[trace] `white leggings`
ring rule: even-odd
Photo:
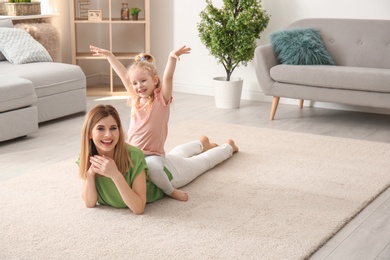
[[[154,183],[163,190],[165,194],[170,195],[175,188],[180,188],[186,185],[205,172],[232,156],[233,152],[233,148],[228,144],[224,144],[208,150],[208,151],[202,153],[203,147],[202,143],[198,140],[177,146],[167,153],[165,158],[157,155],[149,155],[145,157],[149,169],[149,173],[152,181]],[[173,179],[169,181],[168,177],[163,170],[164,164],[172,175]]]
[[[164,171],[165,162],[165,158],[161,156],[157,155],[145,155],[145,159],[149,169],[149,174],[151,181],[161,189],[162,189],[165,194],[169,195],[173,192],[174,188],[173,189],[172,185]]]

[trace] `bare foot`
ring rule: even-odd
[[[200,140],[203,146],[203,148],[202,152],[204,152],[208,150],[218,146],[216,143],[210,143],[209,138],[206,136],[201,136],[199,140]]]
[[[239,149],[238,148],[235,144],[235,143],[232,139],[228,139],[226,142],[231,145],[233,149],[233,153],[239,152],[238,151]]]
[[[180,201],[181,201],[185,202],[188,201],[188,194],[184,191],[176,189],[174,189],[174,191],[170,194],[170,198],[171,197]]]

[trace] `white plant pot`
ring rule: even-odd
[[[213,77],[213,82],[215,102],[215,107],[220,108],[227,109],[238,108],[240,107],[240,103],[243,84],[243,80],[240,78],[230,78],[230,81],[226,81],[226,77]]]

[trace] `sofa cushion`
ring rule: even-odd
[[[319,31],[312,28],[297,28],[278,31],[271,34],[270,37],[271,42],[274,48],[275,53],[278,59],[281,63],[293,65],[334,65],[334,61],[326,49],[323,42]]]
[[[28,135],[34,133],[38,131],[38,111],[36,106],[31,106],[2,113],[0,111],[0,124],[1,128],[0,135],[0,142]]]
[[[0,27],[4,27],[11,28],[13,27],[13,24],[11,20],[9,19],[3,19],[5,20],[0,20]],[[1,51],[0,52],[0,61],[6,60],[5,56],[3,55]]]
[[[390,70],[385,69],[339,66],[319,66],[315,65],[311,66],[296,66],[281,64],[271,68],[270,73],[272,79],[276,81],[291,84],[317,87],[322,88],[353,90],[390,93]]]
[[[306,18],[295,22],[288,27],[291,28],[317,28],[321,33],[321,37],[327,50],[330,54],[335,62],[339,66],[382,68],[390,69],[390,33],[388,33],[390,24],[390,20],[364,19],[327,18],[326,18]]]
[[[0,61],[0,72],[3,74],[28,79],[33,83],[38,98],[80,89],[85,89],[85,75],[79,66],[70,64],[51,62],[39,62],[17,65],[13,65],[6,61]]]
[[[6,58],[9,61],[14,64],[21,64],[33,62],[40,62],[53,61],[46,49],[38,42],[27,32],[21,29],[15,28],[0,28],[0,50]]]
[[[22,78],[6,76],[0,75],[0,113],[3,112],[30,106],[37,101],[37,97],[34,88],[33,83],[30,81]]]

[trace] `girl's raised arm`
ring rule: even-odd
[[[115,57],[111,51],[94,46],[90,45],[90,51],[93,52],[93,56],[105,56],[111,65],[114,70],[118,75],[122,81],[128,92],[131,92],[132,90],[126,67]]]
[[[175,50],[170,52],[163,76],[162,88],[162,92],[164,97],[165,102],[168,103],[171,99],[172,95],[173,83],[173,76],[176,66],[176,60],[180,60],[180,56],[183,54],[189,54],[191,50],[191,48],[185,46],[185,45]]]

